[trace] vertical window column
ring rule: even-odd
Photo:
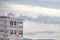
[[[16,21],[13,21],[14,25],[14,28],[16,28]]]
[[[11,29],[12,27],[16,28],[16,21],[10,21],[10,23]]]
[[[13,25],[13,21],[10,21],[10,25]]]
[[[16,21],[14,21],[14,25],[16,25]]]
[[[13,34],[13,30],[10,30],[10,34]]]

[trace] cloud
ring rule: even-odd
[[[60,4],[60,0],[0,0],[0,1],[9,2],[7,3],[12,2],[10,3],[15,4],[28,5],[37,6],[44,7],[53,8],[58,9],[56,8],[60,9],[60,5],[58,4]]]
[[[3,7],[2,8],[6,7],[5,10],[7,9],[7,13],[11,12],[17,14],[15,15],[19,16],[19,14],[26,15],[31,17],[35,17],[35,18],[39,16],[37,15],[42,15],[46,16],[44,15],[52,16],[56,16],[60,17],[60,9],[48,8],[36,6],[26,5],[19,4],[15,4],[7,3],[9,4],[5,3],[3,4],[2,2],[3,6],[5,4],[7,4]],[[1,8],[0,7],[0,9],[1,9]]]
[[[13,11],[17,14],[18,12],[18,15],[21,14],[29,16],[36,17],[39,15],[43,15],[46,16],[44,15],[52,16],[56,16],[60,17],[60,10],[58,9],[48,8],[35,6],[23,5],[9,4],[11,5],[8,5],[10,9],[15,10]]]
[[[60,24],[60,17],[57,17],[53,16],[55,17],[48,16],[44,16],[40,15],[36,18],[34,18],[27,16],[22,16],[22,17],[24,20],[25,23],[26,19],[28,21],[37,23],[42,24],[40,23],[47,24]]]

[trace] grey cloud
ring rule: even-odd
[[[46,1],[42,0],[43,1],[39,0],[2,0],[5,1],[17,4],[29,5],[36,6],[46,7],[51,8],[60,8],[60,1],[58,0],[53,1],[55,0],[52,1],[52,0],[51,1],[45,0]]]
[[[22,16],[22,17],[24,20],[25,21],[26,20],[38,23],[41,24],[39,23],[48,24],[60,24],[60,17],[56,17],[44,16],[40,15],[36,18],[34,18],[26,16]]]

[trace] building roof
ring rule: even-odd
[[[0,18],[10,18],[7,16],[0,16]]]

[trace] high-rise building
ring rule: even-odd
[[[2,16],[0,16],[0,40],[23,40],[23,22],[21,18],[20,19],[15,17]]]

